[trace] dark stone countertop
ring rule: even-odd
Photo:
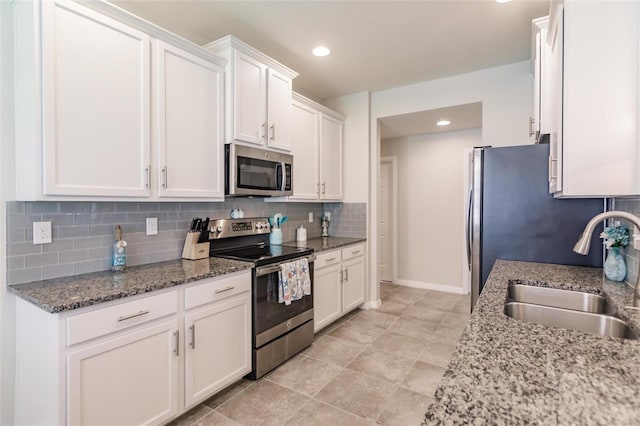
[[[627,321],[636,334],[640,335],[640,311],[624,308],[632,302],[633,288],[623,283],[614,283],[603,278],[602,269],[498,260],[494,267],[455,352],[452,357],[425,417],[425,424],[521,425],[526,424],[572,425],[582,424],[615,425],[638,424],[640,417],[640,340],[628,340],[601,336],[560,328],[554,328],[512,319],[503,313],[507,287],[510,280],[522,281],[526,284],[604,294],[616,305],[618,315]]]
[[[359,243],[366,242],[366,238],[357,238],[335,237],[315,237],[303,242],[293,241],[283,243],[283,245],[310,248],[314,249],[314,252],[317,253],[334,249]]]
[[[207,258],[200,260],[175,260],[130,267],[121,272],[104,271],[22,284],[8,286],[9,291],[50,313],[59,313],[170,287],[194,281],[226,274],[250,268],[254,265],[250,263],[218,258]]]

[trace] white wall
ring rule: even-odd
[[[14,396],[15,332],[14,297],[6,291],[6,200],[14,198],[13,129],[13,69],[12,2],[6,1],[0,1],[0,91],[1,95],[0,100],[0,424],[5,425],[14,424]]]
[[[420,287],[462,292],[463,238],[463,226],[465,213],[463,172],[465,165],[464,150],[482,144],[482,129],[464,130],[383,140],[381,144],[382,157],[393,156],[397,157],[398,173],[398,248],[397,259],[398,283]]]
[[[380,118],[481,101],[483,106],[482,131],[482,144],[497,146],[520,145],[534,142],[528,136],[528,120],[532,112],[533,90],[533,78],[530,72],[530,61],[517,63],[391,89],[371,93],[371,133],[370,166],[371,174],[369,194],[369,256],[371,260],[369,264],[369,282],[371,286],[369,293],[373,299],[368,302],[374,305],[378,298],[377,247],[377,210],[371,206],[377,206],[377,186],[380,157],[380,139],[378,122]]]
[[[370,138],[369,131],[369,92],[361,92],[354,94],[327,100],[323,103],[330,108],[342,113],[347,117],[344,126],[344,168],[343,172],[344,180],[344,202],[358,203],[364,203],[368,202],[369,180],[369,164],[366,160],[368,155]]]

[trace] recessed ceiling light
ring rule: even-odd
[[[321,57],[328,56],[331,52],[332,51],[328,48],[323,46],[319,46],[317,47],[312,50],[313,55]]]
[[[506,3],[511,1],[513,0],[494,0],[498,3]]]
[[[451,122],[449,120],[445,119],[440,119],[436,124],[439,126],[446,126],[450,124]]]

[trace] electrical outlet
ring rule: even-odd
[[[308,217],[309,217],[308,219],[309,223],[313,223],[314,219],[313,216],[313,212],[309,212]]]
[[[153,217],[155,218],[146,218],[146,235],[157,235],[158,233],[158,223],[157,218]]]
[[[44,244],[52,242],[52,234],[51,221],[45,222],[33,222],[33,244]]]

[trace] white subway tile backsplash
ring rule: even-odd
[[[114,225],[122,225],[127,247],[127,265],[131,266],[180,258],[187,228],[193,217],[227,218],[233,208],[243,209],[246,218],[270,216],[278,212],[289,217],[289,221],[283,227],[283,241],[294,241],[296,237],[296,228],[301,225],[307,228],[308,239],[320,236],[320,218],[324,211],[332,211],[331,236],[366,237],[366,203],[266,203],[262,199],[244,198],[232,198],[221,202],[6,202],[7,220],[7,246],[8,284],[14,284],[110,269],[111,249],[114,239]],[[42,245],[32,245],[32,221],[52,221],[53,243]],[[159,234],[155,236],[145,236],[146,217],[158,217]],[[308,223],[308,214],[311,210],[314,216],[314,223]]]

